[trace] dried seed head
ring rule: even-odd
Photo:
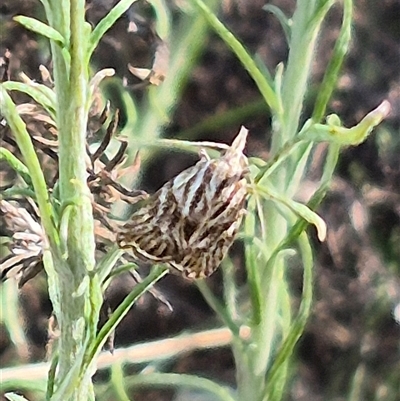
[[[4,200],[0,200],[0,209],[1,215],[7,229],[13,233],[10,245],[10,254],[2,258],[0,265],[1,280],[11,277],[16,277],[20,287],[27,281],[42,270],[42,257],[45,241],[45,236],[40,225],[25,208],[17,207],[13,204]]]
[[[132,251],[133,255],[145,261],[164,263],[179,271],[187,278],[199,278],[209,276],[217,269],[236,237],[244,212],[244,206],[247,193],[245,176],[247,172],[247,159],[242,152],[245,146],[248,131],[243,127],[232,144],[221,157],[211,160],[204,154],[196,165],[184,171],[168,182],[153,195],[149,199],[146,204],[135,212],[117,235],[117,241],[120,247]]]
[[[118,123],[118,110],[112,113],[110,106],[102,97],[98,85],[102,79],[113,74],[113,70],[106,69],[98,72],[89,83],[93,97],[89,112],[89,119],[86,140],[87,158],[86,156],[87,183],[92,195],[93,215],[95,223],[96,248],[98,257],[106,253],[111,243],[115,243],[115,234],[118,229],[118,224],[110,215],[110,208],[116,201],[121,200],[133,203],[148,196],[144,191],[130,191],[118,182],[123,174],[135,175],[139,168],[139,159],[126,170],[120,167],[125,162],[127,143],[120,135],[117,139]],[[7,203],[5,199],[10,196],[2,193],[0,201],[0,226],[11,237],[8,243],[9,253],[0,253],[0,270],[1,280],[14,276],[21,286],[43,268],[43,257],[44,237],[41,232],[40,215],[37,210],[33,211],[34,202],[22,197],[12,198],[12,203]],[[51,199],[57,204],[60,200],[54,198],[54,189],[59,179],[58,136],[57,123],[39,105],[31,103],[24,103],[17,106],[19,114],[24,115],[24,119],[41,162],[49,189]],[[6,147],[12,153],[17,153],[17,145],[13,139],[11,127],[7,124],[0,124],[0,136]],[[0,167],[0,182],[3,177],[8,188],[15,177],[5,165]],[[42,65],[41,70],[43,83],[52,89],[53,83],[49,73]],[[22,74],[23,81],[30,85],[36,84],[27,76]],[[5,66],[7,70],[9,54],[5,54]],[[23,177],[29,186],[31,180],[27,177]],[[0,77],[2,70],[0,56]],[[27,200],[30,207],[26,208]]]

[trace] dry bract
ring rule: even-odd
[[[0,200],[0,210],[3,214],[3,218],[8,229],[12,232],[12,236],[10,250],[11,253],[5,257],[0,266],[1,277],[4,279],[8,277],[15,276],[21,286],[27,281],[38,273],[42,268],[42,254],[45,242],[45,237],[41,226],[31,215],[25,208],[15,206],[13,203],[4,200]]]

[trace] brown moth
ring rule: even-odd
[[[135,212],[117,235],[117,242],[120,247],[132,252],[134,256],[144,261],[163,263],[178,271],[186,278],[195,279],[209,276],[217,269],[235,239],[243,217],[247,190],[246,176],[248,169],[247,157],[243,154],[248,131],[243,127],[232,143],[219,158],[210,160],[205,152],[201,152],[201,158],[197,164],[185,170],[166,183],[153,195],[147,200],[146,204]]]

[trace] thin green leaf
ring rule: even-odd
[[[275,113],[280,115],[281,113],[277,99],[273,89],[268,80],[262,73],[258,67],[257,64],[244,47],[239,41],[216,16],[202,0],[194,0],[194,2],[200,12],[209,24],[231,49],[243,65],[255,82],[266,102]]]
[[[285,160],[297,149],[301,141],[298,137],[293,138],[293,139],[282,145],[281,149],[276,153],[275,153],[274,157],[269,160],[262,166],[260,166],[260,170],[254,179],[254,182],[257,183],[261,181],[261,179],[265,178],[271,175],[281,164]]]
[[[314,225],[317,229],[318,237],[320,241],[324,241],[326,237],[326,232],[327,230],[326,225],[323,219],[305,205],[292,200],[283,195],[279,194],[271,188],[267,188],[258,184],[257,186],[253,187],[255,192],[258,193],[265,198],[271,200],[276,201],[284,205],[297,215],[301,217],[308,222]]]
[[[274,88],[279,106],[280,109],[283,110],[283,105],[282,94],[284,75],[284,63],[282,62],[277,65],[275,74],[274,83]]]
[[[308,29],[311,30],[315,29],[323,20],[325,16],[331,7],[335,4],[336,0],[323,0],[318,2],[320,3],[318,4],[314,3],[315,4],[310,6],[314,6],[316,4],[316,7],[313,12],[311,20],[308,21]]]
[[[338,160],[340,148],[338,145],[331,145],[328,151],[327,159],[320,186],[315,192],[307,204],[310,209],[316,209],[324,198],[329,188],[330,183]],[[287,248],[298,238],[307,226],[307,222],[303,219],[299,219],[291,228],[286,236],[279,245],[273,252],[268,263],[271,263],[271,260],[276,257],[278,253]],[[263,277],[262,287],[266,284],[266,280]]]
[[[9,91],[18,91],[26,94],[29,96],[45,109],[49,114],[53,121],[56,121],[56,117],[55,113],[56,107],[56,95],[51,89],[44,85],[36,83],[33,81],[26,83],[11,81],[7,81],[2,84],[5,89]]]
[[[259,264],[260,266],[259,254],[263,252],[263,247],[252,246],[252,244],[257,244],[256,227],[256,205],[254,197],[251,197],[248,203],[247,212],[244,225],[244,231],[245,235],[243,238],[245,241],[245,262],[250,295],[250,299],[252,304],[252,323],[257,324],[261,321],[262,299],[261,301],[262,294],[260,273]]]
[[[260,287],[262,296],[262,318],[260,323],[252,327],[252,330],[254,343],[258,345],[257,350],[252,361],[253,371],[256,376],[265,375],[266,370],[273,360],[275,346],[274,341],[281,332],[281,319],[279,294],[282,281],[285,280],[284,273],[285,269],[283,253],[277,253],[274,258],[274,263],[269,262],[262,266],[263,272],[261,279],[262,283]]]
[[[322,83],[318,90],[318,95],[316,100],[312,118],[313,122],[319,122],[322,118],[324,116],[327,104],[332,95],[334,89],[337,83],[338,76],[345,57],[346,56],[351,38],[351,31],[353,0],[344,0],[344,6],[342,26],[337,41],[336,41],[332,56],[326,69]]]
[[[80,370],[82,366],[88,367],[89,365],[85,365],[84,356],[85,358],[85,351],[88,347],[88,343],[85,343],[74,356],[74,359],[72,365],[67,374],[62,378],[61,383],[56,383],[58,384],[57,389],[51,397],[51,401],[63,401],[68,399],[75,390],[80,384],[80,377],[79,377],[81,370]]]
[[[256,62],[257,67],[261,72],[265,78],[268,82],[271,87],[275,86],[274,85],[274,78],[271,74],[266,65],[264,60],[262,58],[257,52],[253,57],[255,64]],[[265,106],[265,102],[264,100],[264,104]]]
[[[271,148],[272,154],[275,154],[284,143],[296,136],[304,107],[304,103],[309,87],[309,80],[312,69],[312,64],[316,54],[315,50],[317,42],[317,38],[325,15],[322,11],[328,12],[328,7],[319,8],[317,13],[315,2],[303,1],[297,1],[297,7],[292,19],[293,19],[292,32],[289,47],[289,54],[285,70],[284,78],[282,84],[282,94],[283,114],[281,119],[277,122],[279,131],[272,137]],[[290,176],[291,172],[289,171],[286,176]]]
[[[169,8],[167,5],[165,0],[152,0],[152,5],[154,8],[156,16],[156,31],[158,35],[161,39],[166,40],[170,37],[171,25],[171,13]]]
[[[56,383],[55,384],[56,378],[56,374],[58,362],[58,354],[56,353],[52,355],[52,357],[50,367],[48,372],[48,376],[46,392],[46,400],[50,400],[50,399],[54,392]]]
[[[90,57],[100,41],[104,35],[124,13],[128,10],[131,5],[138,0],[120,0],[109,12],[96,26],[92,32],[90,36],[88,47],[87,51]]]
[[[228,146],[225,144],[207,141],[197,141],[199,142],[174,139],[158,139],[151,141],[142,141],[144,140],[135,141],[135,145],[139,148],[144,147],[159,147],[165,149],[171,149],[180,150],[193,153],[198,153],[200,149],[206,149],[210,152],[211,156],[218,156],[220,151],[228,149]],[[218,152],[213,153],[216,149]]]
[[[68,260],[68,248],[69,228],[70,219],[74,209],[74,205],[67,205],[63,210],[59,226],[60,244],[60,246],[61,254],[64,260]]]
[[[50,8],[49,4],[49,0],[39,0],[42,4],[45,9],[46,13],[46,15],[48,15]]]
[[[135,127],[138,122],[139,118],[139,112],[137,102],[136,102],[134,97],[126,90],[121,87],[119,87],[121,95],[121,101],[123,106],[124,114],[126,117],[126,127]],[[136,139],[135,142],[136,144]]]
[[[127,313],[137,299],[143,294],[165,275],[168,273],[168,270],[160,266],[155,266],[147,277],[140,283],[138,283],[128,296],[123,300],[110,317],[106,323],[100,330],[95,341],[91,343],[89,352],[85,360],[87,364],[91,363],[96,354],[100,351],[106,340],[112,331],[114,331],[116,327]],[[82,371],[86,370],[83,367]]]
[[[124,251],[119,248],[116,246],[107,252],[107,253],[100,261],[97,266],[97,273],[99,277],[100,282],[103,283],[107,278],[114,267],[116,263],[120,258],[124,252]]]
[[[16,186],[12,186],[12,187],[2,190],[2,195],[4,199],[11,198],[16,196],[29,197],[33,199],[36,199],[35,193],[33,190]]]
[[[54,266],[53,256],[50,250],[47,247],[43,252],[43,263],[46,269],[48,284],[49,293],[52,297],[52,307],[56,316],[60,309],[61,305],[59,297],[58,290],[60,284],[59,280],[63,278],[58,275],[59,266]],[[60,261],[55,262],[58,264]]]
[[[338,116],[333,114],[327,117],[327,121],[326,124],[309,124],[306,121],[307,128],[303,130],[299,137],[307,141],[323,142],[327,142],[340,145],[341,146],[353,146],[358,145],[365,141],[374,128],[385,118],[389,115],[391,108],[390,103],[385,99],[380,105],[365,116],[356,126],[349,128],[343,127]]]
[[[126,379],[126,383],[134,388],[146,386],[151,386],[151,388],[158,387],[171,387],[178,388],[180,387],[197,389],[209,392],[217,396],[220,401],[236,401],[234,397],[231,395],[231,391],[226,387],[219,385],[215,381],[193,375],[172,373],[149,373],[134,376]]]
[[[284,32],[287,42],[288,43],[290,42],[291,32],[291,20],[287,17],[286,16],[280,8],[274,5],[270,4],[267,4],[263,6],[263,10],[264,10],[273,14],[278,20]]]
[[[314,146],[314,142],[308,142],[301,142],[296,154],[295,154],[293,159],[288,159],[288,165],[286,171],[287,176],[286,187],[286,194],[288,194],[292,197],[295,192],[296,193],[303,179],[306,169],[307,163],[309,159],[310,153]]]
[[[47,38],[54,41],[56,43],[61,47],[65,46],[65,41],[63,37],[57,30],[42,22],[34,18],[23,16],[17,16],[13,19],[26,28]]]
[[[30,186],[32,185],[32,182],[30,177],[28,168],[6,148],[1,147],[0,150],[0,161],[4,160],[8,163],[11,168],[18,173],[25,182],[26,183]]]
[[[88,302],[91,307],[85,310],[86,329],[86,333],[88,344],[92,344],[95,340],[98,329],[100,310],[104,300],[103,291],[99,277],[96,273],[91,272],[90,276],[89,285],[89,297]]]
[[[32,378],[26,375],[22,375],[22,372],[26,372],[25,371],[26,364],[22,365],[6,368],[2,368],[0,371],[1,383],[0,387],[2,396],[6,393],[10,394],[17,389],[19,392],[23,392],[29,394],[35,393],[37,396],[36,400],[41,398],[42,394],[44,395],[46,388],[46,382],[44,376],[39,374],[40,377],[36,377]],[[41,364],[40,366],[41,370],[46,369],[48,365],[46,364]],[[13,370],[17,370],[16,374],[13,374]]]
[[[117,268],[113,269],[103,282],[103,288],[107,288],[109,284],[109,283],[113,277],[117,277],[119,275],[133,270],[137,270],[138,269],[138,265],[134,263],[127,263],[120,266]],[[103,277],[103,275],[100,276]]]

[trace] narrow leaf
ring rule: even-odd
[[[265,11],[269,12],[275,16],[278,20],[284,32],[286,39],[288,43],[290,42],[291,32],[291,20],[288,18],[286,16],[280,8],[274,5],[270,4],[266,4],[263,8]]]
[[[23,16],[17,16],[13,19],[26,28],[47,38],[57,43],[60,47],[64,47],[65,42],[63,37],[58,31],[46,24],[34,18]]]
[[[28,83],[17,82],[13,81],[8,81],[3,83],[4,88],[9,91],[18,91],[26,94],[32,98],[37,103],[43,107],[49,114],[55,121],[56,99],[55,93],[51,89],[44,85],[36,83],[32,81]]]
[[[4,148],[0,147],[0,161],[4,160],[9,164],[11,168],[17,172],[28,185],[32,184],[28,169],[25,165],[8,150]]]
[[[108,251],[106,255],[101,259],[97,266],[97,270],[99,277],[100,282],[103,283],[107,278],[111,271],[114,267],[116,263],[120,258],[124,252],[124,251],[119,248],[115,246],[115,247]]]
[[[319,240],[324,241],[326,237],[326,230],[327,232],[326,224],[322,218],[310,209],[305,205],[288,198],[286,196],[279,194],[273,190],[269,186],[268,188],[258,185],[254,187],[255,192],[267,199],[272,200],[284,205],[297,215],[301,217],[308,222],[316,227]]]
[[[210,393],[214,396],[202,399],[209,399],[223,401],[234,401],[236,400],[231,393],[229,388],[221,385],[212,380],[193,375],[178,373],[164,373],[152,372],[154,373],[140,374],[132,376],[127,381],[132,388],[146,387],[155,388],[166,387],[179,388],[179,387],[196,389],[202,392]],[[190,399],[195,399],[193,395]]]
[[[391,107],[390,103],[385,99],[378,107],[369,113],[355,126],[351,128],[342,127],[339,117],[336,115],[331,115],[327,117],[327,124],[309,124],[310,120],[306,122],[305,127],[299,135],[300,140],[305,140],[319,142],[327,142],[337,144],[343,146],[353,146],[358,145],[364,142],[374,128],[390,113]]]
[[[344,5],[343,18],[339,36],[335,44],[332,56],[326,69],[322,83],[318,90],[318,94],[312,118],[314,122],[319,122],[325,113],[326,107],[334,89],[336,86],[339,73],[348,50],[351,37],[352,13],[353,0],[345,0]]]
[[[266,102],[273,111],[280,114],[279,102],[273,89],[269,83],[268,80],[263,74],[258,67],[257,64],[242,44],[216,16],[202,0],[193,0],[197,8],[209,24],[231,49],[243,65],[255,82]]]
[[[95,29],[91,32],[88,48],[88,54],[91,55],[104,35],[113,25],[129,8],[136,0],[122,0],[117,3],[103,19],[96,25]]]

